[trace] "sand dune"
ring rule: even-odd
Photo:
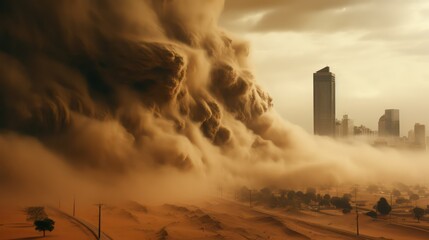
[[[282,209],[270,209],[259,206],[250,207],[238,202],[222,199],[212,199],[198,202],[166,204],[158,206],[147,206],[134,201],[116,205],[108,204],[103,207],[102,230],[108,234],[112,239],[151,239],[156,240],[179,239],[309,239],[392,239],[407,240],[412,239],[421,240],[429,238],[428,223],[424,221],[419,224],[409,217],[406,222],[399,218],[374,220],[364,215],[363,210],[360,214],[360,238],[356,237],[355,220],[355,214],[343,214],[339,211],[331,210],[337,214],[322,211],[318,212],[307,210],[286,211]],[[21,208],[7,208],[3,206],[1,211],[0,234],[0,239],[34,239],[42,234],[35,232],[31,224],[25,221],[26,217]],[[94,239],[93,235],[87,230],[72,220],[54,211],[49,211],[49,215],[57,222],[56,228],[52,233],[48,233],[50,239]],[[96,226],[98,222],[98,215],[97,208],[92,204],[80,204],[79,217]]]

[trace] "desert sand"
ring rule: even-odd
[[[35,231],[33,224],[26,220],[26,214],[23,206],[17,206],[11,207],[2,205],[0,212],[0,240],[6,240],[4,239],[13,240],[38,239],[43,237],[42,232]],[[65,215],[48,208],[45,210],[49,217],[55,221],[55,229],[51,232],[46,232],[46,238],[50,239],[67,240],[74,240],[79,239],[83,240],[90,239],[95,239],[91,232],[73,219]]]
[[[367,211],[363,208],[359,210],[360,237],[356,237],[355,213],[344,214],[338,210],[322,210],[318,211],[302,210],[287,211],[279,208],[272,209],[257,205],[252,207],[245,203],[223,198],[211,198],[192,203],[173,203],[154,206],[149,206],[133,201],[113,205],[106,203],[102,209],[102,230],[112,239],[273,239],[397,239],[407,240],[412,239],[429,239],[429,225],[428,220],[424,219],[419,223],[408,214],[381,218],[374,220],[364,214]],[[70,205],[64,201],[61,207],[47,208],[48,215],[56,221],[54,232],[47,233],[47,239],[96,239],[93,233],[80,223],[67,215],[72,213]],[[35,231],[31,223],[26,221],[26,216],[22,207],[14,207],[2,206],[0,218],[0,239],[35,239],[41,237],[41,233]],[[93,204],[79,203],[76,213],[76,217],[96,227],[98,223],[98,208]]]

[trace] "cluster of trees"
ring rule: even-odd
[[[392,196],[396,197],[395,204],[409,204],[420,199],[420,195],[428,195],[428,190],[426,186],[414,185],[416,186],[408,186],[404,184],[400,183],[396,183],[395,188],[391,192]],[[389,214],[391,210],[391,206],[387,202],[385,198],[380,198],[380,199],[376,206],[374,207],[378,212],[372,211],[368,212],[367,215],[374,218],[377,218],[378,214],[385,215]],[[425,214],[429,214],[429,208],[425,209],[418,207],[414,207],[411,211],[415,218],[419,221]],[[380,187],[376,185],[368,185],[367,191],[371,193],[376,193],[382,191],[389,192],[389,191]],[[404,197],[400,192],[405,192],[406,194]]]
[[[416,185],[412,187],[407,186],[402,184],[403,185],[398,185],[398,187],[393,189],[392,191],[392,195],[396,197],[401,197],[401,192],[406,192],[409,197],[410,200],[418,200],[419,195],[422,196],[427,196],[428,194],[427,187],[418,185]]]
[[[25,210],[27,214],[27,221],[32,221],[35,227],[35,230],[44,232],[43,233],[43,237],[45,237],[45,232],[48,231],[53,231],[55,223],[55,221],[49,218],[44,209],[44,207],[29,207],[25,209]]]
[[[244,202],[250,202],[254,205],[264,205],[273,208],[284,208],[301,209],[303,205],[320,208],[332,208],[341,209],[343,213],[349,213],[352,209],[350,202],[352,198],[352,194],[345,194],[341,197],[332,197],[328,194],[321,195],[313,188],[308,188],[305,192],[301,191],[285,190],[274,191],[269,188],[263,188],[259,190],[251,190],[246,187],[243,187],[237,191],[237,199]],[[384,197],[381,197],[374,207],[374,211],[370,211],[365,214],[375,219],[379,216],[386,216],[392,211],[392,207]],[[397,203],[408,202],[419,199],[419,194],[409,194],[409,199],[401,198],[401,192],[395,188],[392,193],[392,195],[398,197],[396,200]],[[425,214],[429,214],[429,209],[424,209],[417,207],[411,210],[415,218],[419,221]],[[367,190],[374,192],[380,191],[378,187],[374,185],[370,185]]]
[[[423,186],[417,185],[411,187],[404,184],[397,183],[396,185],[397,185],[391,192],[392,195],[397,198],[401,197],[401,192],[406,192],[409,197],[409,200],[417,200],[419,199],[419,195],[427,195],[427,187]],[[389,190],[381,187],[377,185],[372,184],[367,187],[367,191],[370,193],[387,193],[391,191]],[[407,198],[402,198],[405,199]]]
[[[381,197],[377,203],[374,208],[375,208],[377,212],[373,211],[368,212],[365,214],[373,218],[377,218],[379,214],[383,216],[387,215],[391,212],[392,208],[385,198],[383,197]],[[418,207],[416,207],[412,209],[412,212],[415,218],[420,222],[420,220],[425,214],[429,213],[429,209],[425,209]]]
[[[265,205],[272,208],[281,207],[279,208],[289,207],[297,209],[301,208],[302,205],[315,205],[319,207],[334,207],[340,209],[342,209],[344,213],[350,212],[352,208],[350,202],[351,198],[351,194],[345,194],[341,197],[332,197],[328,194],[322,195],[317,193],[314,188],[309,188],[304,192],[300,191],[286,190],[281,190],[275,193],[270,188],[264,188],[258,191],[252,191],[246,187],[242,187],[238,192],[238,200],[247,202],[251,201],[255,204]]]

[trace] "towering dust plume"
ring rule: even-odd
[[[246,63],[249,48],[247,43],[232,37],[216,25],[223,6],[223,0],[109,0],[97,1],[75,0],[5,0],[0,3],[0,185],[17,187],[30,187],[37,182],[52,185],[53,179],[62,179],[58,185],[71,184],[81,178],[105,182],[114,182],[118,179],[139,179],[156,187],[180,185],[198,185],[202,188],[214,184],[247,184],[255,186],[267,184],[297,186],[309,184],[360,180],[377,181],[382,174],[386,180],[405,180],[404,170],[422,173],[421,166],[428,166],[423,156],[415,155],[405,161],[405,154],[377,150],[365,145],[346,145],[306,135],[302,130],[283,121],[272,110],[272,98],[257,85]]]

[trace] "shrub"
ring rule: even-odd
[[[351,210],[351,206],[350,208],[345,208],[341,211],[345,214],[346,214],[350,213],[352,209]]]
[[[379,216],[378,215],[375,211],[370,211],[366,213],[366,215],[374,219],[375,219]]]

